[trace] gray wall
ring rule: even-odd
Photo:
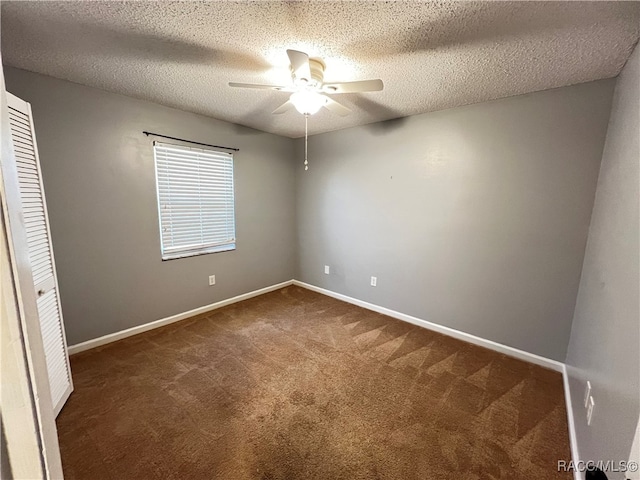
[[[33,104],[68,340],[72,344],[155,320],[266,286],[294,278],[563,362],[565,357],[614,82],[605,80],[334,132],[309,138],[310,171],[302,171],[303,143],[231,124],[16,69],[5,68],[8,89]],[[236,251],[161,262],[151,140],[141,134],[144,129],[202,141],[240,147],[236,157],[236,207],[238,244]],[[206,277],[216,273],[218,285],[209,288]],[[378,276],[378,287],[369,287],[370,275]],[[331,265],[331,275],[323,275],[323,265]]]
[[[640,289],[639,278],[640,246],[639,241],[640,85],[640,50],[637,46],[617,82],[598,182],[595,201],[567,358],[576,430],[580,455],[583,460],[627,460],[640,414]],[[592,385],[595,408],[591,426],[586,426],[586,413],[582,402],[587,379]],[[609,479],[626,478],[623,474],[611,473]]]
[[[67,339],[70,345],[176,314],[240,294],[291,279],[295,269],[295,175],[292,163],[293,144],[290,139],[13,68],[5,67],[7,90],[32,104],[50,219]],[[233,251],[161,262],[152,142],[142,134],[143,129],[207,143],[235,146],[241,149],[235,156],[236,221],[237,249]],[[208,286],[209,274],[216,274],[217,286]]]
[[[559,361],[565,359],[599,168],[610,109],[614,80],[604,80],[313,136],[309,141],[310,171],[303,172],[303,141],[297,141],[297,214],[299,261],[296,279]],[[371,275],[378,277],[378,287],[369,286]],[[331,275],[323,274],[323,265],[331,265]]]

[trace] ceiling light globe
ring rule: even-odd
[[[327,103],[325,97],[316,92],[308,91],[300,91],[292,94],[290,100],[299,113],[304,114],[312,115],[318,112],[321,107]]]

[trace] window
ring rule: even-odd
[[[233,170],[233,158],[231,154],[209,150],[155,142],[154,147],[162,256],[163,260],[231,250],[235,249],[235,232]]]

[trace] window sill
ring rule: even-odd
[[[179,251],[168,253],[162,255],[162,261],[166,261],[171,260],[196,256],[222,252],[231,251],[236,249],[235,242],[234,244],[230,244],[219,246],[201,249],[184,251]]]

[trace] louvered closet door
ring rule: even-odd
[[[52,248],[46,206],[30,105],[17,97],[7,93],[9,118],[19,182],[19,187],[27,236],[29,257],[32,269],[41,331],[44,347],[52,400],[56,414],[59,412],[72,391],[72,384],[65,336]]]

